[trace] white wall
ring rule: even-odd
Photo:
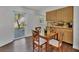
[[[15,39],[14,36],[14,18],[15,20],[14,16],[15,12],[13,11],[16,11],[21,13],[22,13],[22,12],[27,14],[24,16],[25,18],[26,27],[25,28],[25,36],[31,36],[31,32],[32,34],[31,29],[35,28],[33,27],[35,26],[39,26],[39,20],[37,16],[39,14],[36,14],[36,11],[27,9],[23,9],[22,7],[0,7],[0,47],[11,42]]]
[[[27,14],[25,20],[26,18],[25,23],[26,21],[26,26],[25,31],[26,29],[25,34],[25,36],[31,36],[32,34],[32,29],[36,28],[35,27],[35,26],[39,26],[39,22],[38,19],[37,19],[35,14]]]
[[[12,41],[13,35],[13,14],[11,10],[11,7],[0,7],[0,46],[2,46]]]
[[[38,19],[39,14],[35,13],[38,11],[27,9],[25,9],[26,13],[25,18],[26,27],[25,28],[25,37],[33,35],[32,34],[32,29],[36,28],[35,27],[40,25],[39,18]]]
[[[14,36],[14,21],[15,17],[14,19],[15,16],[14,15],[15,13],[14,12],[15,10],[21,12],[23,12],[22,8],[18,7],[9,7],[5,6],[1,7],[0,5],[0,47],[11,42],[15,39]]]
[[[73,28],[74,33],[73,36],[74,34],[73,41],[73,48],[78,49],[79,49],[79,6],[75,6],[74,9],[74,30]]]

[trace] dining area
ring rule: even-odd
[[[42,28],[40,27],[35,27],[35,30],[32,30],[32,39],[33,43],[32,41],[33,45],[33,52],[48,52],[52,51],[53,53],[53,49],[58,51],[59,52],[63,52],[63,48],[62,44],[63,40],[63,32],[61,32],[62,36],[61,34],[59,39],[58,37],[59,37],[58,31],[57,33],[54,27],[52,27],[48,28],[48,26],[45,30],[44,28],[44,31],[41,31]],[[50,31],[48,30],[51,29]],[[54,52],[56,52],[55,50]]]
[[[25,7],[25,8],[22,7],[21,6],[15,7],[10,7],[6,6],[4,7],[0,7],[1,17],[1,22],[0,20],[1,24],[0,37],[0,52],[79,52],[79,28],[78,24],[79,26],[79,22],[78,18],[79,19],[78,15],[79,17],[79,11],[78,13],[79,7],[77,6],[78,7],[74,6],[59,6],[61,8],[58,8],[58,6],[29,6],[30,7],[26,6]],[[41,11],[31,10],[29,9],[33,9],[34,8],[36,9]],[[21,12],[21,8],[24,10],[22,11]],[[20,9],[20,10],[16,10],[16,9]],[[55,7],[56,9],[53,8]],[[7,20],[6,22],[4,21]],[[43,14],[42,12],[43,10]],[[50,8],[52,9],[49,9]],[[46,10],[47,9],[49,10]],[[5,17],[2,17],[3,16]]]

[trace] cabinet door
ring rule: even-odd
[[[54,22],[58,21],[57,20],[57,11],[55,11],[57,10],[53,11],[51,17]]]
[[[72,30],[66,30],[68,29],[64,30],[64,40],[62,41],[72,44],[73,42],[73,34]]]
[[[50,21],[51,19],[51,13],[50,12],[46,12],[46,21]]]
[[[71,29],[66,29],[60,28],[56,28],[56,30],[58,33],[58,39],[62,39],[64,42],[68,43],[73,44],[73,33]]]
[[[65,22],[71,22],[73,19],[73,7],[70,6],[70,7],[63,8],[62,15],[64,17],[62,17]]]
[[[67,18],[66,12],[66,8],[63,8],[62,11],[62,21],[64,21],[64,23]]]
[[[57,21],[62,21],[62,9],[58,9],[57,12]]]
[[[46,13],[46,20],[49,21],[56,21],[57,19],[57,11],[55,10],[56,11],[51,11]]]
[[[67,19],[69,22],[73,20],[73,7],[69,7],[65,8],[67,9]]]
[[[51,21],[51,12],[47,12],[46,15],[46,19],[47,21]]]

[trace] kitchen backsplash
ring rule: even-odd
[[[69,22],[59,21],[58,22],[48,21],[47,24],[47,26],[51,27],[56,26],[66,26],[70,28],[72,28],[73,24],[73,22]]]

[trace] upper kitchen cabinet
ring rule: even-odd
[[[46,12],[46,20],[49,21],[57,21],[57,11],[56,10],[54,11]]]
[[[66,7],[62,9],[62,20],[65,22],[71,22],[73,19],[73,7],[71,6],[67,7]]]
[[[58,9],[57,12],[57,21],[62,21],[62,9]]]
[[[73,7],[71,6],[67,7],[66,7],[59,9],[47,12],[46,13],[46,20],[49,21],[58,21],[71,22],[73,19]]]

